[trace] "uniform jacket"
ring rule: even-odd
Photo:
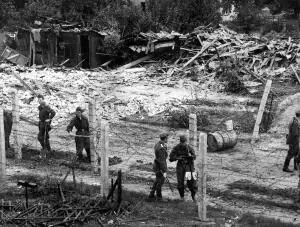
[[[168,156],[167,149],[167,145],[165,144],[161,141],[160,141],[154,146],[155,156],[153,168],[154,171],[157,172],[162,171],[164,174],[167,170],[167,163],[166,161]]]
[[[80,118],[76,116],[73,118],[72,119],[67,127],[67,131],[69,132],[73,130],[74,125],[77,131],[76,134],[88,134],[89,132],[89,123],[88,118],[82,115],[81,120]]]
[[[296,117],[294,117],[292,121],[289,124],[289,134],[288,143],[291,144],[295,144],[299,143],[300,131],[300,123]]]
[[[194,161],[196,158],[196,156],[193,148],[187,144],[185,143],[179,143],[179,144],[175,146],[172,150],[170,154],[170,158],[169,159],[171,162],[176,161],[178,160],[177,164],[177,168],[181,168],[183,166],[186,171],[190,171],[192,172],[195,170],[194,165]],[[190,156],[193,158],[189,159],[178,159],[183,156]]]
[[[47,105],[43,107],[41,105],[38,107],[39,113],[39,118],[40,122],[44,122],[48,119],[52,120],[51,119],[56,115],[56,112]]]

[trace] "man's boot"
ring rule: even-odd
[[[87,156],[87,162],[90,163],[91,163],[91,155],[90,150],[86,150]]]
[[[159,189],[156,189],[156,193],[157,199],[158,201],[162,201],[162,193],[161,188],[157,188]]]
[[[286,159],[284,163],[283,171],[286,172],[294,172],[288,168],[290,161],[291,160]]]
[[[182,188],[178,188],[178,190],[180,197],[182,201],[185,201],[184,194],[184,190],[186,189]]]
[[[83,155],[82,153],[78,153],[77,156],[77,160],[79,161],[83,161],[84,160]]]
[[[191,194],[193,202],[196,202],[196,195],[193,191]]]
[[[155,195],[156,186],[157,188],[157,183],[155,182],[152,187],[150,193],[148,197],[148,199],[154,199],[155,197],[154,193]]]
[[[154,199],[155,197],[154,193],[155,191],[151,189],[150,193],[148,197],[148,199]]]

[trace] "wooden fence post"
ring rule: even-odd
[[[22,159],[22,150],[21,152],[22,144],[20,143],[20,139],[18,135],[19,123],[20,119],[19,106],[19,100],[18,95],[16,90],[13,90],[12,93],[12,110],[13,118],[12,133],[14,140],[14,144],[13,146],[16,160],[17,159]]]
[[[188,142],[193,149],[196,150],[197,148],[197,118],[196,114],[190,114],[189,117],[189,140]]]
[[[5,143],[5,139],[4,122],[4,118],[3,99],[3,89],[4,85],[3,82],[0,82],[0,121],[0,181],[1,185],[5,180],[6,170],[6,156]]]
[[[109,168],[108,170],[109,164],[109,139],[108,135],[109,127],[108,123],[103,120],[101,122],[101,137],[100,141],[101,145],[101,187],[101,194],[104,198],[108,192],[109,186],[109,181],[108,183],[109,175]]]
[[[259,128],[263,115],[264,111],[267,101],[269,93],[271,88],[272,80],[268,80],[265,87],[263,95],[261,101],[257,116],[255,124],[251,141],[251,145],[252,144],[258,139],[259,132]]]
[[[97,170],[97,161],[98,159],[96,153],[96,122],[96,105],[95,98],[91,98],[93,99],[89,100],[89,125],[91,134],[90,139],[90,148],[91,162],[93,169],[94,172],[98,171]]]
[[[196,156],[197,157],[196,161],[196,165],[198,172],[198,190],[199,190],[197,198],[198,212],[198,217],[199,217],[201,221],[207,221],[207,216],[206,191],[206,168],[207,142],[207,134],[202,132],[200,132],[199,137],[199,148],[195,150],[197,151]]]

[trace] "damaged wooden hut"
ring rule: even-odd
[[[17,36],[17,51],[21,54],[29,58],[29,65],[47,65],[51,66],[56,65],[63,65],[67,67],[74,67],[76,66],[84,68],[95,68],[100,66],[106,60],[96,53],[100,48],[107,33],[97,31],[92,29],[83,28],[59,29],[46,28],[32,29],[27,29],[19,28]]]

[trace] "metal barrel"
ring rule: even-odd
[[[237,135],[235,131],[215,131],[217,132],[209,133],[208,136],[207,140],[208,150],[212,152],[220,151],[225,149],[234,147],[237,143]]]

